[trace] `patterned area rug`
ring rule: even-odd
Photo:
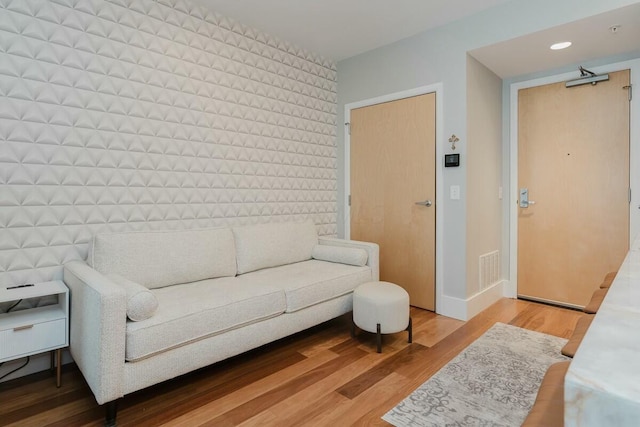
[[[383,416],[384,420],[398,427],[413,426],[454,426],[458,427],[477,426],[521,426],[535,400],[539,386],[548,366],[558,361],[567,360],[559,351],[568,340],[500,323],[496,324],[393,409]]]

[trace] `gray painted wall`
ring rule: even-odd
[[[468,54],[467,59],[467,127],[468,133],[467,156],[473,161],[467,162],[467,263],[467,295],[474,295],[495,283],[491,274],[492,268],[486,268],[483,275],[487,284],[480,281],[480,257],[497,250],[501,252],[503,223],[502,218],[502,201],[499,197],[499,189],[502,185],[502,80],[489,69]],[[500,279],[499,271],[496,267],[496,279]]]
[[[628,0],[539,0],[534,2],[523,0],[515,0],[473,16],[342,61],[338,62],[338,123],[344,116],[345,104],[418,87],[442,82],[444,89],[444,139],[454,133],[460,138],[456,152],[461,153],[461,167],[456,169],[446,168],[443,178],[444,192],[448,196],[449,185],[461,185],[461,201],[439,200],[443,204],[444,214],[440,220],[444,226],[443,261],[444,295],[464,299],[468,298],[466,284],[466,163],[474,160],[466,157],[467,130],[466,125],[467,106],[466,101],[466,55],[468,51],[635,3]],[[344,127],[338,125],[338,234],[344,235]],[[451,152],[449,146],[445,143],[446,152]]]

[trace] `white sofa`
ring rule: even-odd
[[[378,248],[376,244],[318,237],[313,221],[299,223],[279,223],[194,230],[134,232],[99,234],[93,238],[87,262],[71,262],[64,266],[64,280],[71,292],[70,351],[100,405],[107,404],[107,424],[115,424],[116,400],[127,394],[236,355],[334,318],[352,310],[352,292],[359,284],[379,279]]]

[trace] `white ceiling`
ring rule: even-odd
[[[232,18],[241,23],[273,35],[328,58],[338,61],[378,47],[386,45],[418,33],[474,14],[510,0],[306,0],[194,0],[198,3],[224,16]]]
[[[338,61],[480,12],[511,0],[282,0],[194,0],[211,10],[248,26],[259,29],[330,59]],[[635,52],[640,55],[640,2],[632,5],[585,19],[474,50],[471,54],[501,77],[506,78],[586,62],[590,60]],[[569,40],[574,44],[564,51],[549,51],[550,43]],[[608,28],[614,25],[621,25],[620,31],[612,35]]]
[[[577,21],[471,51],[470,54],[501,77],[505,78],[547,70],[607,57],[632,53],[640,54],[640,3],[632,5]],[[550,44],[563,41],[572,41],[572,47],[555,52],[549,49]],[[610,31],[610,26],[621,26],[615,34]]]

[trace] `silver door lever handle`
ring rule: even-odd
[[[430,200],[424,200],[426,201],[416,202],[414,203],[417,205],[419,205],[428,207],[432,206],[432,201]]]

